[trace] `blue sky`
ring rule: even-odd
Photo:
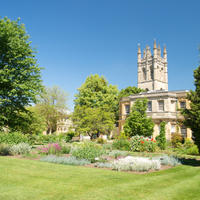
[[[20,17],[31,37],[32,45],[38,50],[37,57],[39,65],[45,68],[42,72],[42,77],[45,85],[50,86],[57,85],[69,93],[69,99],[68,104],[71,109],[73,108],[73,97],[77,90],[89,75],[97,73],[105,76],[109,83],[116,85],[120,89],[130,86],[137,86],[137,44],[140,43],[143,49],[147,44],[152,48],[154,38],[159,42],[162,48],[166,44],[168,55],[169,90],[190,89],[194,89],[193,82],[193,71],[199,64],[199,56],[198,47],[200,44],[200,16],[199,12],[200,8],[200,1],[196,0],[185,1],[173,0],[162,1],[158,0],[62,0],[8,0],[1,1],[0,12],[1,17],[6,16],[14,20]]]

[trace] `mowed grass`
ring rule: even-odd
[[[180,200],[190,199],[195,200],[200,199],[200,167],[193,167],[184,165],[162,171],[145,174],[137,174],[100,169],[77,166],[71,166],[47,163],[33,160],[29,160],[6,157],[0,157],[0,200],[83,200],[147,200]]]

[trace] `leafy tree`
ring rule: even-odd
[[[154,124],[151,118],[147,117],[146,111],[147,109],[147,99],[139,99],[137,100],[136,100],[132,108],[130,113],[125,122],[124,129],[125,134],[129,137],[131,137],[135,135],[150,136],[152,136],[153,132]]]
[[[36,102],[36,96],[41,92],[42,88],[40,70],[42,70],[38,67],[35,56],[35,52],[30,45],[31,43],[25,29],[24,25],[20,24],[19,20],[13,21],[7,18],[2,18],[4,19],[0,19],[0,86],[1,84],[0,91],[0,128],[7,127],[11,129],[15,129],[16,121],[22,121],[23,117],[20,113],[29,113],[25,107],[29,105]]]
[[[119,93],[119,100],[123,97],[127,97],[134,94],[137,94],[144,91],[143,89],[138,88],[134,86],[130,86],[126,88],[121,90]]]
[[[67,98],[67,94],[57,86],[53,86],[52,88],[45,88],[44,92],[42,93],[40,97],[39,102],[36,106],[37,109],[41,115],[45,118],[47,126],[47,133],[50,134],[53,132],[55,132],[57,127],[57,121],[67,116],[67,108],[66,104]]]
[[[95,107],[95,108],[84,106],[77,105],[72,117],[74,125],[75,128],[77,133],[85,135],[89,135],[92,139],[95,134],[98,138],[100,134],[109,134],[110,132],[114,127],[114,113],[108,111],[108,109],[105,105],[105,107]]]
[[[165,150],[166,148],[166,140],[165,133],[165,129],[166,121],[165,123],[164,121],[160,123],[160,133],[156,138],[156,139],[158,143],[159,148],[160,146],[160,149]]]
[[[97,108],[106,106],[109,110],[111,112],[116,113],[116,112],[118,108],[117,106],[118,102],[118,91],[117,87],[107,83],[109,82],[102,76],[101,77],[97,74],[88,76],[86,80],[78,90],[78,94],[75,95],[76,98],[74,102],[75,102],[75,109],[77,105],[84,106],[92,108]]]
[[[194,71],[195,87],[196,87],[195,91],[190,91],[190,92],[187,96],[187,98],[190,102],[190,109],[187,109],[187,108],[182,111],[182,113],[185,118],[184,124],[192,130],[193,139],[199,150],[200,150],[200,66],[195,70]]]

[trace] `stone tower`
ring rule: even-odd
[[[163,53],[163,57],[161,56],[161,52],[160,45],[156,46],[156,41],[154,41],[153,54],[154,55],[151,55],[151,51],[149,46],[146,46],[146,47],[143,52],[143,56],[142,58],[141,49],[139,45],[138,48],[138,88],[149,90],[168,90],[168,80],[167,59],[167,54],[166,47],[164,47]]]

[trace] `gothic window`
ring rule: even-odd
[[[152,101],[148,101],[147,110],[147,111],[151,112],[152,110]]]
[[[159,100],[158,103],[158,110],[160,111],[164,111],[164,100]]]
[[[172,124],[171,127],[171,133],[175,133],[176,131],[176,126]]]
[[[147,69],[143,68],[143,79],[146,80],[147,79],[146,70]]]
[[[152,65],[150,69],[151,78],[153,81],[154,77],[154,71]]]

